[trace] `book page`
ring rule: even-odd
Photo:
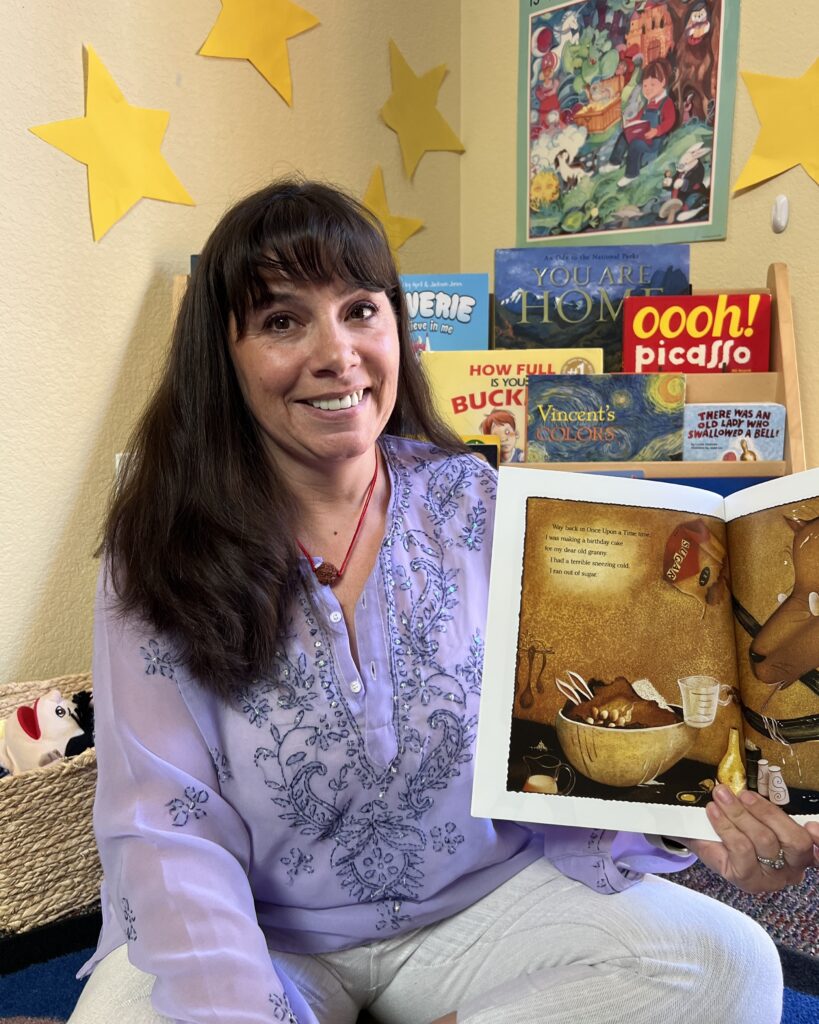
[[[473,813],[524,820],[714,838],[704,810],[717,779],[718,768],[741,727],[722,497],[696,488],[600,476],[521,469],[501,471],[494,542]]]
[[[754,487],[729,497],[725,503],[731,554],[731,574],[739,680],[743,703],[746,755],[749,778],[756,777],[758,789],[802,822],[819,816],[819,470],[813,470]],[[759,777],[758,761],[763,761],[763,776],[774,768],[775,783]]]

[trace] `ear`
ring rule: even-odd
[[[782,517],[787,526],[796,534],[801,529],[804,524],[803,520],[793,517]]]

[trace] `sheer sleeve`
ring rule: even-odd
[[[242,819],[220,793],[217,766],[180,690],[171,650],[162,638],[117,612],[113,595],[100,584],[96,599],[93,675],[99,781],[93,818],[109,899],[128,943],[129,958],[136,967],[156,977],[152,998],[156,1012],[188,1024],[252,1024],[275,1021],[315,1024],[315,1017],[285,977],[277,975],[257,920],[247,873],[251,854],[248,832]]]
[[[544,855],[564,874],[604,894],[620,892],[639,881],[645,873],[670,873],[689,866],[697,859],[684,848],[675,848],[656,836],[646,836],[636,833],[565,826],[528,824],[529,830],[544,835]]]

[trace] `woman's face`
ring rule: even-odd
[[[394,312],[385,292],[369,292],[337,280],[328,285],[305,284],[269,277],[267,298],[248,316],[245,334],[239,339],[232,321],[230,353],[245,400],[265,439],[270,455],[279,466],[292,462],[319,465],[356,457],[369,451],[384,428],[395,404],[399,361],[398,328]]]

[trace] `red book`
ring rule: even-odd
[[[764,372],[769,369],[770,349],[771,298],[768,292],[754,291],[738,293],[713,293],[682,296],[629,296],[624,299],[623,324],[623,371],[639,373],[672,372],[697,373],[738,372]]]

